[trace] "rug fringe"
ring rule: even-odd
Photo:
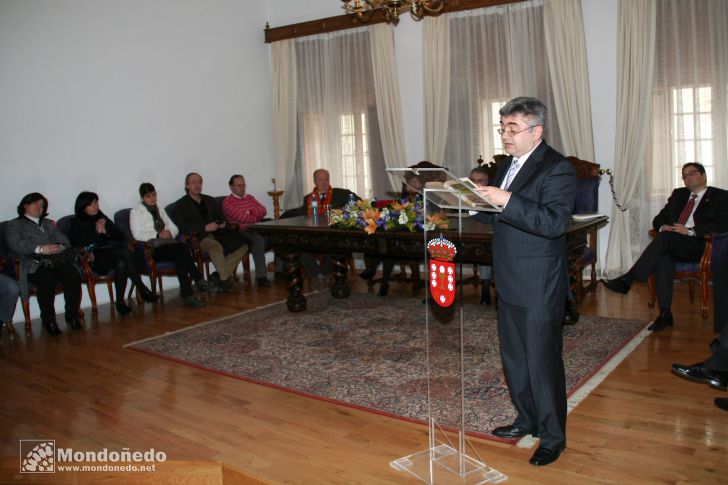
[[[626,344],[587,381],[575,391],[567,401],[567,414],[577,407],[630,353],[648,336],[653,333],[645,327]],[[517,443],[517,447],[522,448],[532,448],[539,440],[529,435],[524,437]]]

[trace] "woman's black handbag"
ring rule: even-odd
[[[75,248],[65,248],[61,253],[47,255],[45,254],[34,254],[31,258],[41,266],[50,269],[60,267],[66,264],[75,264],[79,259],[79,251]]]

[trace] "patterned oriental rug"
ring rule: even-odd
[[[381,414],[424,423],[427,418],[427,377],[425,343],[425,308],[421,299],[390,296],[383,298],[370,294],[353,293],[348,299],[333,299],[327,291],[308,295],[308,311],[291,314],[282,302],[126,345],[132,349],[221,374]],[[464,304],[465,387],[465,419],[467,432],[475,436],[503,441],[489,434],[494,427],[512,423],[515,415],[501,367],[495,310],[488,307]],[[564,327],[564,362],[571,409],[648,334],[645,322],[608,318],[582,316],[577,325]],[[430,342],[439,332],[459,336],[456,324],[442,324],[430,317]],[[459,355],[446,355],[460,348],[455,342],[439,355],[431,356],[431,361],[452,361],[459,370]],[[437,377],[459,402],[460,377],[454,378]]]

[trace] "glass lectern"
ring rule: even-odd
[[[429,484],[468,484],[498,483],[508,479],[505,475],[486,464],[465,434],[466,418],[468,414],[465,397],[468,369],[464,353],[467,337],[464,333],[464,320],[471,317],[465,314],[462,298],[462,288],[458,287],[457,281],[462,279],[462,266],[456,252],[461,245],[463,217],[468,217],[468,210],[497,212],[501,210],[472,190],[474,186],[468,179],[459,179],[445,169],[436,168],[420,169],[386,169],[392,175],[397,175],[408,186],[422,194],[424,199],[423,217],[442,210],[449,212],[450,224],[445,238],[440,232],[424,231],[425,255],[428,277],[426,302],[424,306],[425,344],[427,372],[427,419],[429,430],[428,448],[394,460],[389,464],[396,470],[406,472]]]

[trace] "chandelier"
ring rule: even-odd
[[[382,10],[387,23],[398,24],[400,11],[407,6],[413,18],[420,20],[426,15],[439,14],[447,3],[447,0],[341,0],[344,4],[344,8],[348,14],[354,15],[364,22],[369,21],[375,11]]]

